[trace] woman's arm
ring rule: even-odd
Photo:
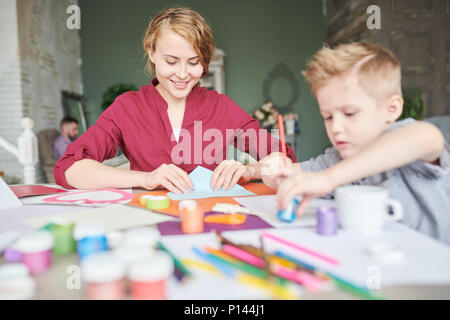
[[[140,187],[151,190],[161,186],[175,193],[189,192],[194,187],[187,173],[173,164],[163,164],[155,170],[150,172],[135,171],[111,167],[91,159],[84,159],[74,163],[65,172],[66,182],[75,188],[84,189],[122,188]]]
[[[111,167],[91,159],[83,159],[76,162],[65,171],[65,177],[68,184],[75,188],[84,189],[120,188],[139,187],[143,187],[143,172],[122,169]]]

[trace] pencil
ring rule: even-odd
[[[298,258],[294,258],[287,255],[279,251],[275,251],[275,255],[287,260],[291,261],[304,267],[316,273],[322,273],[331,278],[338,287],[356,295],[363,298],[372,300],[387,299],[383,297],[375,295],[369,290],[365,288],[358,286],[331,273],[326,271],[323,271],[309,264],[299,260]]]
[[[167,253],[173,260],[176,268],[177,268],[185,275],[190,277],[192,275],[189,271],[181,262],[181,261],[176,258],[173,253],[168,250],[161,242],[158,242],[157,247]]]
[[[284,128],[283,120],[283,116],[280,114],[278,114],[279,133],[282,146],[282,152],[284,156],[283,159],[285,167],[286,165],[287,167],[287,157],[286,144]]]
[[[277,242],[285,245],[302,252],[305,253],[322,260],[334,265],[338,265],[339,263],[336,259],[332,258],[308,248],[304,247],[301,246],[297,244],[284,239],[280,237],[274,235],[267,232],[263,232],[262,236],[265,237],[269,238]]]

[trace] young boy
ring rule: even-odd
[[[310,84],[317,99],[328,137],[332,145],[324,154],[305,162],[283,166],[277,154],[265,160],[266,170],[262,180],[270,186],[278,188],[277,195],[278,206],[283,209],[295,195],[304,195],[297,214],[301,214],[313,198],[331,194],[336,187],[347,184],[368,185],[378,185],[388,189],[391,197],[401,200],[404,210],[403,224],[450,245],[450,150],[438,128],[427,122],[416,121],[411,118],[396,122],[402,112],[403,104],[401,89],[401,75],[400,64],[393,54],[378,44],[362,43],[343,44],[333,49],[323,48],[314,55],[303,74]]]

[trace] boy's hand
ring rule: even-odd
[[[290,158],[286,158],[287,165],[285,165],[283,159],[284,155],[279,152],[274,152],[269,155],[260,161],[261,165],[261,177],[263,182],[268,186],[274,189],[277,189],[280,183],[286,179],[289,176],[294,173],[296,165],[297,164],[293,164]]]
[[[282,182],[278,188],[277,197],[277,204],[280,209],[285,209],[294,196],[299,195],[303,195],[303,198],[297,210],[297,215],[299,215],[305,211],[312,199],[325,195],[333,191],[335,187],[329,175],[327,170],[316,172],[305,172],[298,168],[296,172]]]

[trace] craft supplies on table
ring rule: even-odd
[[[215,214],[207,216],[204,218],[204,222],[207,223],[214,223],[232,225],[240,225],[244,224],[246,219],[246,215],[242,214],[238,214],[237,213],[233,214]]]
[[[126,290],[125,283],[126,285],[126,266],[122,261],[109,252],[102,252],[89,256],[81,262],[81,272],[85,286],[86,297],[91,300],[119,300],[125,298]]]
[[[52,232],[54,239],[54,244],[53,253],[60,255],[65,255],[70,254],[76,251],[76,243],[73,237],[73,232],[75,225],[73,222],[66,222],[61,220],[59,221],[55,221],[50,227],[50,231]]]
[[[14,247],[20,254],[20,261],[27,266],[31,274],[36,274],[47,270],[52,264],[52,250],[54,243],[52,232],[42,230],[38,230],[20,237],[14,245]]]
[[[337,234],[339,225],[338,220],[338,214],[336,208],[326,207],[321,207],[317,209],[317,231],[320,235],[327,236],[333,236]]]
[[[10,263],[6,264],[0,265],[0,300],[27,300],[31,299],[35,296],[36,290],[36,283],[34,279],[29,275],[29,270],[27,266],[21,263]]]
[[[80,261],[92,254],[108,250],[108,244],[106,236],[106,229],[103,224],[86,222],[76,224],[73,235],[75,240],[77,241],[77,249]]]
[[[203,232],[204,228],[204,223],[203,219],[204,217],[204,213],[200,207],[198,207],[196,201],[192,200],[185,200],[181,201],[179,205],[181,213],[181,228],[183,233],[190,234],[195,233],[199,233]]]
[[[151,210],[156,209],[154,210],[168,208],[170,205],[170,200],[167,196],[145,195],[140,198],[140,203],[141,205],[145,205],[147,209]]]
[[[167,282],[174,271],[174,265],[172,259],[167,253],[159,251],[146,258],[134,261],[130,265],[128,273],[128,278],[130,282],[131,294],[134,299],[141,300],[162,300],[167,298]]]
[[[281,221],[290,223],[294,221],[296,217],[296,212],[299,204],[298,200],[294,198],[290,202],[285,209],[279,209],[277,214],[277,218]]]
[[[153,227],[137,227],[139,228],[134,228],[126,230],[123,234],[123,240],[121,245],[130,247],[131,246],[140,246],[148,248],[152,250],[156,249],[157,244],[161,237],[161,235],[157,228]]]

